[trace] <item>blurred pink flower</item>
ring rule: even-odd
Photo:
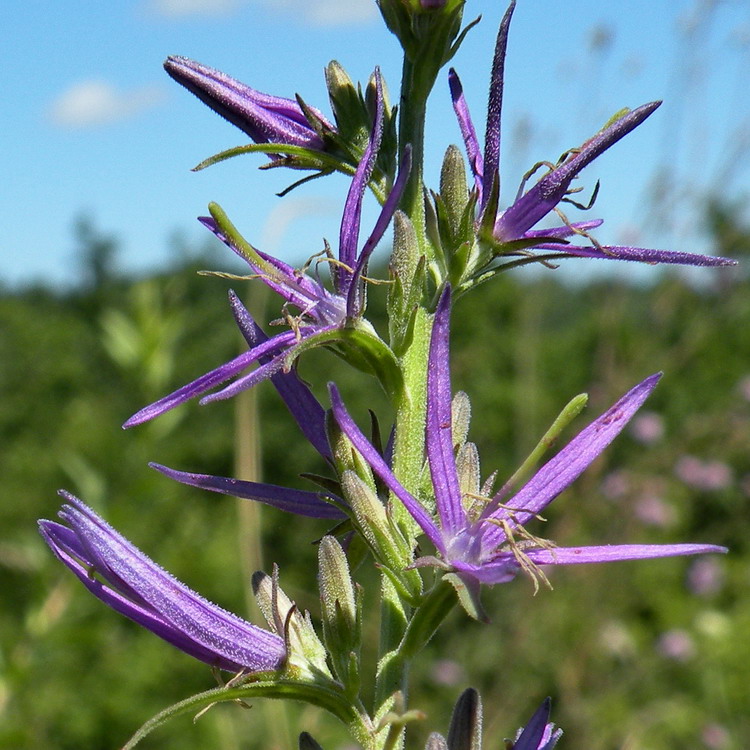
[[[656,648],[659,653],[666,658],[680,662],[687,662],[695,656],[696,651],[696,647],[692,638],[686,631],[679,629],[673,629],[663,633],[659,638],[657,642]]]
[[[640,414],[632,421],[630,431],[633,437],[639,442],[648,445],[652,444],[661,440],[664,435],[665,429],[663,418],[658,414],[654,412],[645,412]]]
[[[619,470],[611,472],[604,477],[601,486],[601,490],[603,494],[607,499],[614,500],[621,498],[627,495],[632,489],[630,477],[626,471]]]
[[[657,495],[648,493],[642,496],[637,500],[635,508],[635,514],[644,524],[654,526],[661,528],[667,528],[673,525],[677,519],[677,515],[673,506]]]
[[[728,465],[718,460],[703,461],[695,456],[684,455],[677,462],[675,469],[676,476],[686,484],[696,489],[707,491],[726,489],[733,481],[732,472]]]
[[[750,401],[750,375],[745,375],[739,382],[737,388],[739,392],[745,400]]]
[[[723,587],[725,580],[725,576],[723,567],[715,558],[702,558],[695,561],[690,567],[687,574],[687,585],[689,590],[694,594],[700,596],[709,596],[716,593]]]
[[[446,686],[454,686],[466,680],[466,674],[462,665],[457,661],[450,659],[438,659],[432,666],[431,670],[432,678],[436,683]]]
[[[708,750],[726,750],[732,746],[730,734],[724,726],[716,723],[712,723],[704,726],[701,735],[703,743]]]

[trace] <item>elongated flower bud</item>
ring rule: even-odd
[[[318,579],[322,605],[322,613],[325,641],[339,679],[346,684],[349,680],[351,669],[356,664],[361,643],[360,619],[358,615],[355,591],[345,553],[336,539],[331,536],[324,536],[320,543],[318,552],[319,568]]]
[[[297,101],[262,93],[214,69],[184,57],[171,56],[163,63],[167,73],[212,109],[248,135],[256,143],[275,143],[301,146],[323,151],[324,143],[303,112]],[[323,115],[315,110],[311,110],[319,121],[330,127]]]

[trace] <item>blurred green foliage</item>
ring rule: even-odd
[[[500,278],[459,302],[453,319],[454,387],[468,391],[475,409],[471,435],[479,445],[485,473],[507,477],[573,394],[588,390],[591,406],[569,431],[568,437],[644,376],[661,369],[666,377],[631,427],[532,530],[564,544],[700,541],[730,546],[727,558],[679,559],[554,570],[552,590],[533,595],[532,583],[522,578],[484,593],[492,625],[477,624],[456,610],[415,667],[413,703],[430,715],[414,741],[423,743],[428,730],[446,730],[451,704],[469,683],[480,689],[486,706],[486,748],[499,748],[547,694],[553,697],[553,717],[566,731],[561,747],[594,750],[740,749],[750,747],[750,549],[750,452],[750,281],[741,270],[705,270],[700,288],[688,286],[676,273],[662,272],[652,287],[627,286],[615,277],[579,286],[562,285],[552,273]],[[235,471],[235,429],[249,400],[187,406],[126,434],[118,426],[139,407],[234,355],[241,346],[226,303],[227,280],[193,273],[220,260],[183,256],[169,274],[134,281],[114,274],[111,243],[85,224],[78,228],[90,269],[79,289],[64,293],[38,288],[0,293],[0,424],[3,497],[0,519],[0,748],[116,748],[147,718],[172,702],[215,685],[211,671],[119,616],[91,597],[51,555],[36,532],[36,518],[55,516],[59,486],[79,494],[144,551],[196,590],[248,617],[250,558],[247,504],[173,484],[145,466],[151,460],[182,469],[228,475]],[[194,723],[180,719],[150,737],[144,748],[291,748],[303,728],[330,749],[347,741],[333,721],[306,707],[221,705]],[[324,523],[261,511],[264,564],[280,563],[283,587],[301,606],[317,613],[314,540],[327,531]],[[304,488],[301,471],[325,471],[269,385],[257,389],[264,480]],[[374,407],[384,424],[390,419],[384,398],[325,352],[313,352],[301,368],[323,401],[326,381],[336,378],[361,425],[367,424],[366,409]],[[721,254],[746,253],[750,238],[728,207],[710,206],[709,223]],[[255,307],[265,304],[256,284],[241,291]],[[365,565],[357,574],[373,592],[375,579]],[[374,289],[371,313],[383,320]]]

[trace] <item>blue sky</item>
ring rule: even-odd
[[[323,236],[336,243],[340,207],[347,185],[342,177],[307,184],[282,202],[275,196],[296,174],[257,171],[263,157],[249,155],[195,174],[188,169],[205,157],[243,141],[243,136],[164,75],[161,64],[166,54],[183,54],[222,70],[262,90],[291,97],[295,91],[327,113],[322,71],[329,59],[338,59],[355,79],[365,79],[379,63],[395,96],[400,66],[396,41],[382,26],[372,0],[134,0],[123,2],[80,0],[7,0],[0,15],[0,62],[4,71],[2,117],[4,178],[0,190],[5,218],[0,251],[0,283],[13,285],[37,280],[73,284],[80,275],[72,229],[76,217],[87,213],[101,230],[121,241],[120,266],[130,271],[163,267],[170,259],[169,239],[177,231],[197,244],[207,234],[195,221],[210,200],[219,201],[250,241],[298,265],[322,248]],[[523,171],[582,142],[620,108],[663,98],[666,103],[642,126],[583,173],[588,186],[600,177],[603,186],[594,213],[607,221],[597,235],[601,241],[712,251],[697,225],[699,206],[707,191],[718,190],[734,200],[748,195],[750,154],[750,4],[743,0],[632,0],[615,4],[594,0],[519,0],[512,27],[506,71],[502,170],[505,201],[512,199]],[[453,62],[461,75],[475,119],[481,124],[494,35],[505,4],[496,0],[467,0],[465,19],[484,16]],[[428,180],[434,186],[444,148],[459,139],[443,76],[430,105]],[[650,209],[649,188],[658,174],[666,180],[662,193],[669,212],[657,215]],[[634,273],[623,264],[617,272]]]

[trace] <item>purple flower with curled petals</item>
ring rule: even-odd
[[[573,203],[569,196],[577,190],[570,188],[574,180],[585,167],[639,125],[657,109],[661,102],[652,102],[622,114],[578,148],[570,151],[526,192],[523,185],[513,203],[503,211],[497,211],[498,194],[500,183],[500,127],[504,80],[504,67],[509,27],[516,2],[511,2],[500,25],[492,67],[484,149],[482,150],[464,96],[460,80],[454,69],[449,72],[449,85],[454,108],[475,182],[479,209],[480,237],[492,246],[493,256],[529,255],[531,249],[559,252],[561,257],[571,256],[659,263],[704,266],[736,265],[736,261],[720,257],[626,246],[600,245],[589,232],[602,224],[601,220],[570,223],[560,214],[559,207],[563,202]],[[554,211],[563,218],[563,225],[547,229],[533,229],[539,222]],[[588,244],[571,244],[570,239],[588,240]],[[481,272],[484,266],[473,271]]]
[[[128,427],[147,421],[233,378],[233,382],[219,391],[204,397],[200,403],[229,398],[269,378],[288,373],[300,351],[316,346],[337,344],[342,330],[359,328],[374,338],[370,324],[361,320],[365,307],[364,275],[371,255],[387,228],[397,207],[410,171],[410,148],[406,147],[399,173],[385,202],[371,234],[359,250],[359,234],[363,197],[376,160],[383,130],[383,95],[380,74],[376,70],[377,106],[369,142],[352,181],[344,209],[340,232],[339,253],[331,273],[333,291],[329,291],[319,278],[310,276],[256,249],[244,240],[217,206],[213,206],[212,215],[200,220],[251,267],[252,272],[284,300],[284,309],[295,307],[300,313],[294,318],[287,316],[292,328],[269,338],[262,333],[234,294],[230,299],[236,320],[250,346],[249,350],[136,413],[123,426]],[[324,457],[329,458],[330,454],[324,434],[322,408],[296,387],[290,397],[299,399],[295,407],[290,406],[307,437]],[[254,366],[250,373],[240,374]]]
[[[451,384],[448,370],[450,290],[448,286],[442,294],[435,315],[428,362],[427,407],[425,441],[434,492],[437,521],[423,503],[406,490],[380,455],[363,435],[346,410],[334,384],[330,386],[333,414],[342,430],[388,488],[403,504],[440,555],[419,560],[416,565],[434,565],[456,573],[472,591],[477,591],[480,583],[494,584],[510,581],[522,568],[535,575],[542,573],[538,566],[576,564],[653,558],[727,551],[722,547],[698,544],[644,545],[615,545],[580,547],[557,547],[531,536],[524,528],[525,524],[539,514],[561,493],[573,483],[623,429],[657,384],[660,374],[653,375],[636,386],[580,433],[553,458],[546,463],[508,500],[501,491],[487,501],[480,514],[469,513],[460,483],[452,435]]]
[[[283,669],[287,656],[283,638],[252,624],[208,601],[166,572],[118,533],[79,499],[65,492],[60,492],[68,504],[63,505],[59,515],[66,525],[47,520],[39,521],[40,532],[52,551],[79,579],[89,591],[109,606],[188,654],[214,667],[228,671],[263,672]]]
[[[174,79],[216,112],[248,135],[254,142],[299,146],[315,150],[324,150],[324,143],[318,132],[311,124],[297,101],[262,93],[214,69],[184,57],[170,55],[164,63],[165,70]],[[328,129],[333,130],[332,126],[319,111],[310,109],[316,119]]]

